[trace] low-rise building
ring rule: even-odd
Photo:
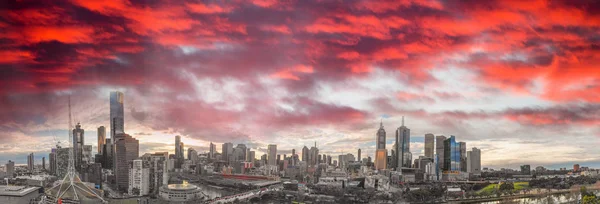
[[[324,185],[328,186],[333,187],[345,188],[348,183],[348,179],[345,177],[320,177],[318,181],[317,185]]]
[[[385,191],[389,190],[390,186],[390,180],[388,177],[381,175],[371,175],[373,176],[369,176],[365,177],[365,185],[364,183],[365,188],[369,188],[374,189],[378,191]]]
[[[0,186],[0,203],[13,204],[25,204],[34,203],[35,199],[40,196],[40,187],[22,186]]]
[[[160,192],[159,194],[162,199],[167,201],[174,202],[182,202],[198,200],[202,198],[202,192],[200,188],[191,184],[185,183],[183,184],[173,184],[165,185],[160,188]]]

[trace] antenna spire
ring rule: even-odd
[[[402,116],[402,126],[404,126],[404,116]]]

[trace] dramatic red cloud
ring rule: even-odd
[[[475,75],[473,81],[459,80],[482,89],[494,89],[509,95],[528,96],[557,105],[573,103],[600,103],[600,72],[597,67],[600,60],[600,6],[592,1],[451,1],[354,1],[346,2],[310,0],[275,1],[271,0],[220,2],[188,1],[138,1],[120,0],[102,1],[72,0],[65,2],[10,1],[0,11],[0,96],[4,102],[17,95],[62,93],[71,90],[95,90],[101,88],[123,88],[160,101],[146,102],[155,107],[160,107],[166,124],[148,124],[156,129],[175,127],[191,134],[211,134],[225,129],[211,130],[209,124],[236,122],[245,123],[240,117],[252,117],[251,124],[263,128],[271,124],[284,127],[307,126],[318,124],[350,124],[359,126],[378,115],[355,107],[321,102],[317,99],[324,85],[346,83],[349,90],[356,87],[352,80],[363,79],[379,70],[397,74],[406,92],[391,91],[387,94],[393,101],[377,101],[382,113],[394,110],[391,104],[421,102],[432,104],[465,97],[461,90],[446,92],[435,90],[426,95],[417,91],[434,85],[439,79],[434,74],[448,68],[464,69]],[[531,112],[509,111],[505,114],[492,111],[481,113],[448,112],[436,115],[423,110],[411,111],[414,116],[456,117],[460,119],[498,117],[529,125],[571,124],[575,122],[545,109]],[[238,81],[245,86],[239,98],[221,99],[219,93],[204,94],[208,82],[211,91],[225,89],[226,81]],[[10,116],[19,115],[23,109],[1,110],[0,125],[11,123]],[[582,117],[576,124],[597,124],[597,119]],[[200,107],[192,112],[177,107],[182,105]],[[214,100],[228,101],[232,104],[209,103]],[[285,104],[280,104],[281,98],[292,98]],[[217,104],[228,108],[214,108]]]

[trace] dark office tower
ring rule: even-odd
[[[50,153],[49,154],[49,174],[52,175],[56,175],[56,153],[57,149],[53,148],[52,148]]]
[[[276,159],[277,157],[277,145],[273,144],[269,144],[268,146],[267,153],[267,161],[268,165],[275,166],[278,164]]]
[[[361,150],[359,147],[358,151],[358,155],[356,156],[358,156],[357,161],[361,162],[362,161],[361,156]]]
[[[461,151],[460,143],[456,142],[455,138],[456,137],[451,135],[450,138],[446,139],[444,142],[444,166],[443,171],[457,172],[461,170],[460,164],[461,160],[460,150]]]
[[[230,159],[231,156],[232,158],[233,150],[233,144],[231,143],[226,143],[222,144],[222,160],[223,160],[228,163],[229,163]]]
[[[181,143],[181,138],[178,134],[176,137],[175,135],[175,167],[176,169],[180,169],[183,161],[183,149]]]
[[[292,149],[292,157],[296,154],[295,151],[295,149]]]
[[[103,145],[105,144],[106,138],[106,131],[104,126],[99,126],[97,132],[98,136],[97,137],[98,143],[97,150],[97,154],[103,155]]]
[[[129,135],[124,133],[121,133],[116,135],[114,143],[115,147],[114,163],[115,171],[114,170],[116,185],[117,183],[117,189],[122,192],[127,192],[129,183],[129,162],[131,162],[139,157],[139,141]]]
[[[213,159],[215,158],[216,150],[216,145],[211,142],[210,141],[209,148],[209,159]]]
[[[105,143],[102,150],[103,151],[102,160],[102,167],[105,169],[113,169],[114,157],[114,144],[112,139],[110,138],[106,138]]]
[[[396,132],[396,154],[397,160],[395,161],[396,163],[397,168],[403,167],[407,168],[411,168],[412,160],[412,155],[410,151],[410,129],[409,129],[405,126],[404,125],[404,117],[402,117],[402,126],[397,129]]]
[[[29,172],[33,172],[34,170],[34,154],[32,153],[30,153],[27,158],[27,167]]]
[[[84,131],[81,127],[80,123],[77,123],[76,127],[73,131],[73,140],[72,142],[73,146],[73,150],[74,168],[79,172],[81,171],[81,167],[83,158],[83,154],[84,136]]]
[[[445,159],[444,152],[445,152],[444,147],[444,142],[447,138],[445,136],[441,135],[440,136],[436,136],[435,142],[436,150],[436,158],[433,160],[435,161],[437,160],[438,165],[437,169],[442,170],[443,170],[445,166],[444,161],[445,163]]]
[[[466,148],[466,144],[465,142],[461,142],[459,143],[460,147],[460,170],[463,172],[467,172],[467,157]]]
[[[307,161],[308,163],[309,154],[309,150],[305,145],[302,150],[302,161]]]
[[[120,133],[124,133],[124,94],[121,92],[116,91],[118,92],[111,92],[110,95],[110,120],[111,134],[111,138],[115,137],[115,135]]]
[[[42,157],[42,169],[45,170],[46,170],[46,164],[45,166],[46,161],[45,163],[45,157]]]
[[[425,157],[434,159],[434,135],[430,133],[427,134],[425,134],[424,144],[425,156]]]
[[[246,151],[247,147],[243,144],[238,144],[235,149],[234,151],[235,153],[235,157],[237,157],[233,159],[236,161],[245,161],[246,159]]]

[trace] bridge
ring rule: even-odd
[[[209,200],[208,203],[213,204],[219,204],[232,203],[237,200],[238,201],[248,200],[256,197],[260,197],[267,194],[283,190],[283,186],[281,185],[274,185],[269,187],[253,190],[238,194],[224,197],[216,198],[212,200]]]

